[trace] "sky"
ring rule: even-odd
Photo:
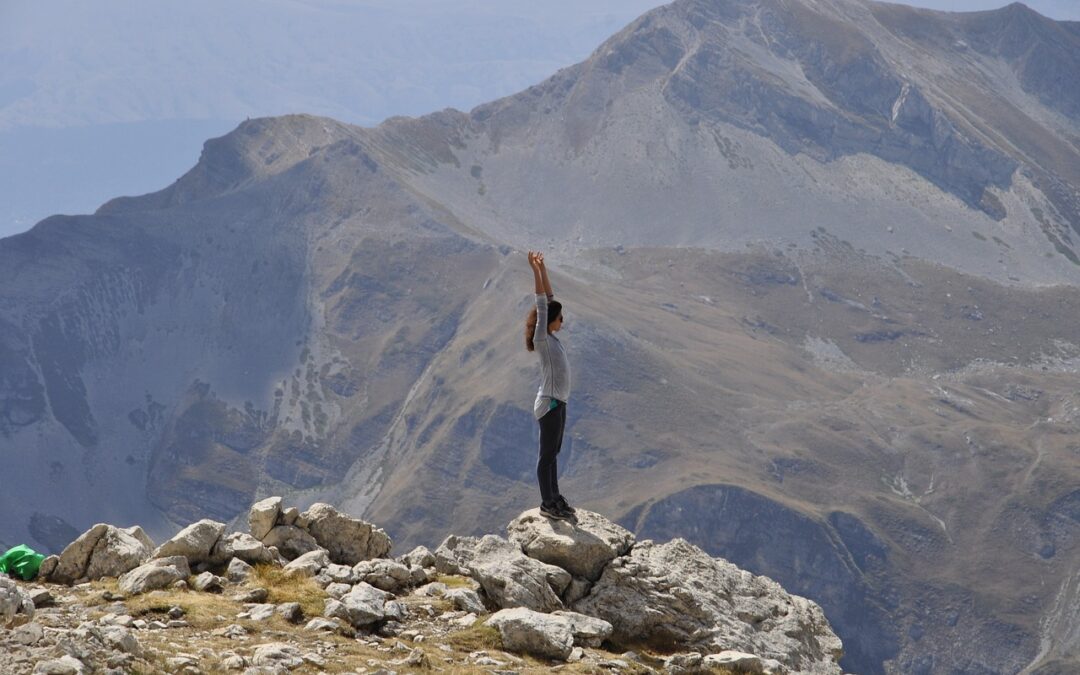
[[[196,163],[203,141],[228,132],[246,117],[306,112],[371,126],[392,115],[419,115],[450,106],[463,110],[521,90],[586,57],[607,38],[641,14],[662,3],[652,0],[241,0],[0,0],[0,238],[23,231],[52,213],[89,213],[114,196],[146,193],[165,187]],[[1028,0],[1027,5],[1051,18],[1080,20],[1080,0]],[[986,0],[913,0],[912,4],[950,11],[990,10],[1006,3]]]

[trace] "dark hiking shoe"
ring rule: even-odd
[[[576,510],[568,504],[565,498],[561,495],[555,498],[555,503],[558,508],[567,513],[572,517],[576,517]]]
[[[540,507],[540,513],[544,516],[556,520],[567,520],[571,515],[569,514],[558,507],[557,503],[543,503]]]

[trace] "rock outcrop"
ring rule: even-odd
[[[101,524],[77,538],[60,557],[49,579],[66,583],[120,573],[117,586],[123,596],[105,592],[111,611],[99,624],[84,623],[74,632],[88,650],[66,649],[41,668],[76,668],[64,654],[89,672],[99,665],[88,649],[112,650],[109,662],[128,666],[144,656],[143,646],[129,629],[188,628],[183,607],[173,606],[161,621],[133,620],[117,602],[144,593],[219,593],[222,602],[244,603],[235,618],[256,622],[282,621],[305,631],[327,631],[347,635],[411,635],[419,643],[418,630],[405,628],[444,613],[446,629],[465,629],[479,621],[498,638],[503,649],[555,662],[587,659],[589,650],[664,643],[679,653],[653,659],[673,674],[728,664],[751,672],[838,675],[841,644],[816,603],[789,594],[771,579],[755,576],[680,539],[661,544],[648,540],[635,542],[631,533],[596,513],[580,510],[577,521],[550,521],[529,510],[507,525],[509,536],[447,537],[434,553],[420,547],[396,559],[377,557],[342,564],[373,553],[388,555],[391,542],[379,528],[320,504],[303,513],[282,509],[280,498],[256,503],[248,520],[253,532],[224,534],[224,524],[206,520],[193,523],[152,552],[144,534]],[[322,617],[310,617],[311,605],[273,600],[272,590],[249,583],[255,571],[246,559],[279,568],[289,580],[323,596]],[[321,658],[302,654],[288,641],[256,645],[252,654],[227,656],[230,666],[292,667]],[[26,623],[34,614],[35,601],[14,582],[0,578],[0,612],[6,624]],[[314,548],[287,561],[265,544],[282,530],[301,532],[315,543]],[[46,638],[36,627],[1,639],[32,647]],[[416,647],[390,665],[424,667],[432,658]],[[200,659],[185,653],[159,659],[177,670],[194,669]],[[235,639],[249,630],[236,624],[213,629],[213,634]],[[479,651],[470,656],[474,666],[495,666],[502,663]],[[37,591],[43,604],[53,602],[47,591]],[[608,659],[614,668],[624,660]]]

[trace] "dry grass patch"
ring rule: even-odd
[[[439,575],[435,581],[440,582],[451,588],[465,588],[475,590],[476,588],[476,584],[471,578],[459,575]]]
[[[277,604],[292,602],[299,603],[305,616],[321,616],[325,608],[325,601],[329,596],[312,578],[286,574],[282,569],[271,564],[259,564],[254,567],[254,572],[246,583],[251,586],[266,588],[269,594],[267,602]]]
[[[478,621],[471,626],[462,630],[449,633],[444,638],[445,643],[454,648],[466,652],[495,649],[500,650],[504,649],[499,631],[493,627],[485,625],[480,621]]]

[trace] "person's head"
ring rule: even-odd
[[[554,333],[561,329],[563,324],[562,307],[561,302],[553,300],[548,303],[548,314],[549,320],[547,328],[548,333]],[[536,307],[532,307],[527,317],[525,335],[526,347],[529,352],[534,351],[533,337],[538,319]]]

